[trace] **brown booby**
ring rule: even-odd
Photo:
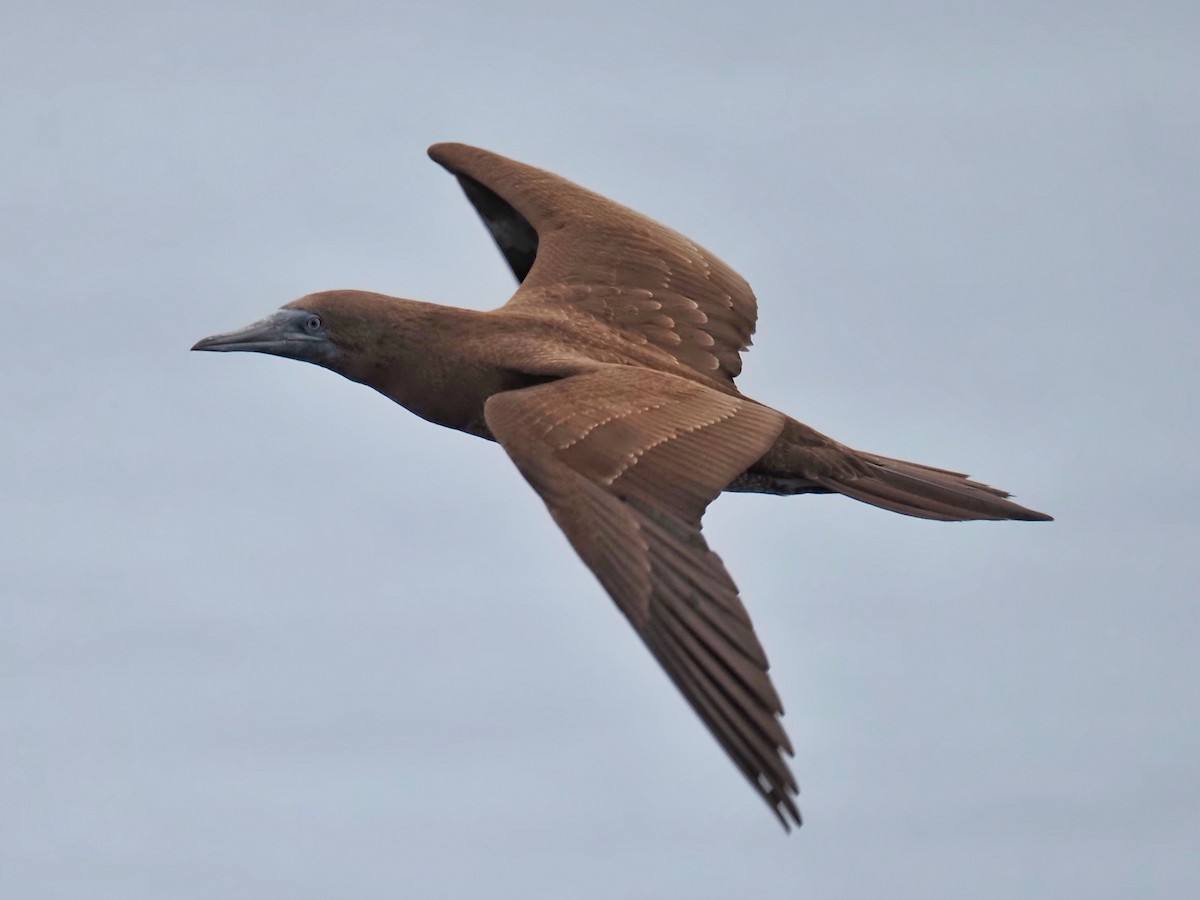
[[[735,384],[757,320],[756,299],[746,281],[708,251],[674,231],[559,176],[468,145],[444,143],[430,147],[431,158],[455,175],[521,284],[504,306],[486,313],[347,289],[310,294],[242,330],[203,338],[193,350],[261,352],[313,363],[372,388],[430,422],[497,441],[541,497],[560,528],[708,729],[786,828],[800,824],[796,782],[783,756],[793,750],[780,722],[783,707],[768,675],[768,661],[733,581],[702,535],[702,513],[723,490],[792,495],[835,492],[894,512],[940,521],[1051,519],[1008,500],[1009,494],[957,472],[857,451],[741,394]]]

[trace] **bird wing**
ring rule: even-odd
[[[747,779],[787,827],[801,822],[793,796],[799,790],[782,754],[793,752],[779,719],[783,708],[767,674],[768,662],[734,584],[719,557],[709,549],[700,531],[704,509],[735,476],[761,457],[782,430],[783,416],[774,410],[676,376],[631,367],[613,366],[532,387],[493,395],[484,407],[487,425],[546,504],[552,516],[683,695]]]
[[[681,363],[729,385],[742,368],[740,353],[749,347],[757,318],[756,300],[747,282],[716,257],[682,235],[557,175],[463,144],[440,143],[429,148],[429,156],[456,176],[521,284],[509,305],[558,304],[593,316],[615,328],[670,353]]]

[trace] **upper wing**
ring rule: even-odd
[[[428,155],[456,176],[522,285],[509,304],[566,304],[669,352],[682,364],[729,383],[741,370],[740,352],[749,347],[757,316],[756,300],[747,282],[714,256],[685,237],[625,207],[550,173],[471,146],[445,143],[432,145]]]
[[[783,708],[767,674],[768,663],[732,579],[701,536],[701,517],[706,507],[731,480],[763,455],[782,429],[783,415],[759,405],[668,374],[626,367],[611,367],[533,387],[493,395],[484,408],[489,428],[545,502],[555,520],[710,731],[787,828],[801,819],[793,797],[799,789],[781,754],[792,750],[779,720]]]

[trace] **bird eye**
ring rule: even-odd
[[[308,316],[304,322],[304,327],[307,332],[314,334],[320,330],[322,326],[322,319],[317,315],[313,314]]]

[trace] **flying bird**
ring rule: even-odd
[[[774,494],[838,493],[893,512],[934,520],[1050,520],[1007,499],[1009,494],[952,471],[854,450],[739,392],[735,384],[757,320],[756,299],[746,281],[707,250],[674,231],[559,176],[472,146],[440,142],[428,154],[457,178],[520,283],[511,299],[487,313],[347,289],[309,294],[244,329],[204,338],[192,350],[260,352],[312,363],[372,388],[428,421],[499,443],[544,502],[557,524],[710,732],[786,828],[801,824],[797,783],[785,759],[794,752],[781,723],[782,705],[768,674],[768,662],[733,580],[702,535],[702,515],[722,490]]]

